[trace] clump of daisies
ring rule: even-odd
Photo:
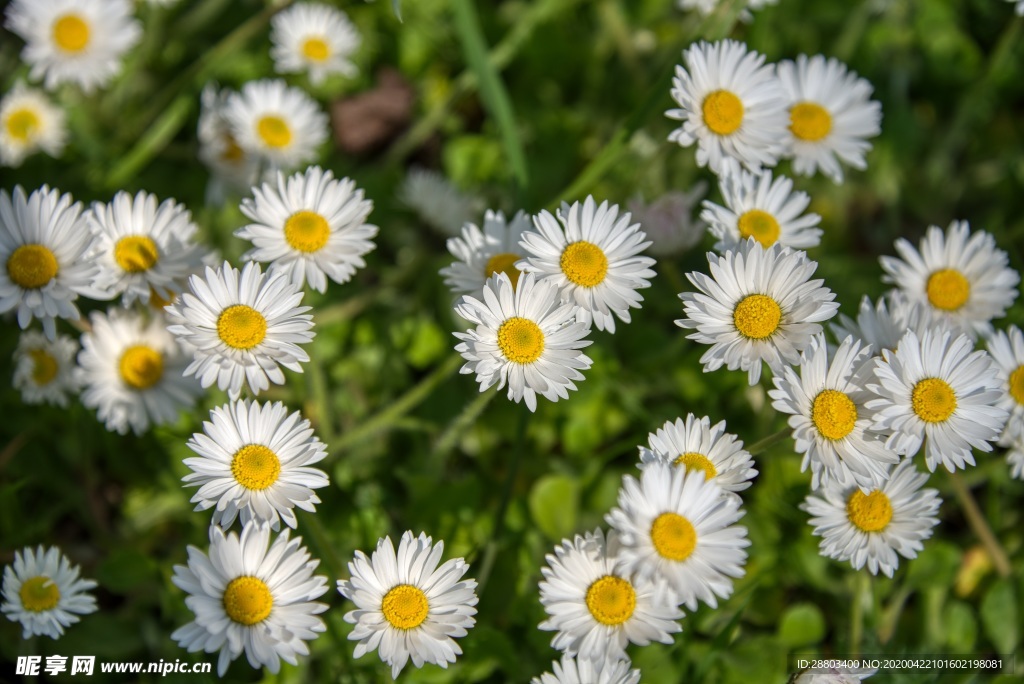
[[[98,586],[94,580],[80,578],[80,566],[74,565],[57,547],[26,548],[15,552],[14,563],[4,568],[2,591],[3,601],[0,609],[10,621],[21,623],[23,640],[35,635],[42,635],[57,639],[63,635],[64,629],[78,622],[82,616],[96,611],[95,598],[87,591]]]
[[[29,156],[41,150],[52,157],[59,157],[65,145],[67,135],[65,111],[53,104],[45,94],[19,81],[0,101],[0,166],[18,167]]]

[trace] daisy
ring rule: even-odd
[[[855,485],[843,487],[834,482],[822,487],[823,498],[810,495],[800,507],[812,516],[808,523],[814,526],[813,534],[822,537],[819,548],[823,556],[842,561],[848,560],[857,571],[866,565],[871,573],[877,575],[880,570],[890,578],[900,562],[897,554],[912,560],[923,547],[922,541],[930,537],[934,526],[938,524],[937,512],[941,502],[935,489],[920,489],[928,478],[927,474],[917,472],[911,460],[906,459],[894,469],[885,483],[867,493]]]
[[[43,78],[46,89],[53,90],[63,82],[76,82],[86,94],[106,84],[120,72],[123,55],[138,43],[142,36],[142,26],[132,15],[133,5],[127,0],[13,0],[7,10],[5,26],[27,42],[21,53],[22,60],[31,65],[30,78],[35,81]]]
[[[903,335],[909,330],[915,331],[919,337],[927,330],[932,330],[944,325],[942,321],[936,321],[929,308],[920,303],[911,303],[900,290],[892,290],[874,303],[866,295],[862,298],[856,321],[843,314],[838,314],[839,323],[830,323],[830,328],[837,340],[842,340],[849,336],[861,341],[865,347],[870,346],[875,353],[880,353],[884,350],[895,351]]]
[[[284,384],[284,376],[279,366],[302,373],[301,363],[309,362],[308,354],[297,345],[309,342],[314,337],[312,316],[306,313],[311,307],[299,305],[303,293],[283,274],[265,275],[256,262],[248,262],[240,272],[225,261],[219,271],[207,266],[204,277],[192,276],[189,281],[190,291],[166,307],[170,331],[193,351],[194,360],[183,372],[197,377],[204,388],[209,387],[216,381],[220,389],[227,391],[232,400],[239,398],[244,381],[255,395],[269,387],[269,382]]]
[[[687,278],[700,291],[681,293],[685,317],[675,321],[680,327],[697,330],[687,337],[712,346],[701,358],[705,372],[715,371],[724,364],[730,370],[740,369],[748,372],[748,381],[752,386],[759,381],[763,360],[776,374],[785,364],[799,364],[799,354],[822,329],[820,323],[832,317],[838,308],[834,293],[822,286],[823,280],[809,280],[818,265],[803,252],[790,250],[777,243],[767,249],[751,238],[722,255],[708,254],[711,277],[698,272],[688,273]]]
[[[580,371],[589,369],[593,361],[579,350],[591,344],[588,324],[577,321],[577,307],[571,304],[559,304],[557,287],[549,280],[537,281],[532,274],[523,275],[515,289],[507,274],[500,272],[491,277],[482,290],[482,300],[466,295],[454,307],[459,316],[477,325],[475,329],[453,334],[461,341],[455,348],[468,362],[460,369],[462,374],[475,373],[482,392],[497,384],[499,391],[508,383],[508,398],[518,403],[523,399],[531,412],[536,410],[537,393],[553,402],[568,398],[568,391],[577,389],[573,381],[585,378]]]
[[[681,108],[666,111],[666,117],[682,121],[682,125],[670,134],[669,140],[686,147],[698,142],[697,162],[700,167],[709,166],[714,173],[720,173],[725,159],[731,157],[753,171],[758,171],[763,166],[775,166],[782,149],[780,142],[786,123],[785,104],[773,65],[764,65],[765,57],[755,51],[748,51],[745,44],[730,39],[711,43],[702,41],[683,52],[686,68],[677,65],[671,95]]]
[[[441,174],[435,171],[417,168],[412,168],[408,172],[398,191],[398,200],[414,211],[423,221],[443,235],[450,236],[457,235],[461,227],[472,220],[477,213],[478,198],[467,195],[457,188]]]
[[[886,273],[882,280],[896,284],[911,302],[919,302],[929,307],[939,320],[944,320],[974,338],[992,334],[991,319],[1002,317],[1017,295],[1016,287],[1020,280],[1019,274],[1008,266],[1007,253],[996,248],[995,239],[988,233],[980,230],[972,235],[967,221],[953,221],[945,233],[935,226],[931,226],[920,244],[920,253],[907,240],[900,238],[894,244],[902,259],[884,255],[879,260]]]
[[[226,117],[227,104],[233,92],[227,89],[218,90],[214,83],[205,85],[201,95],[201,105],[197,132],[200,145],[198,153],[199,159],[213,174],[208,192],[208,203],[217,204],[222,202],[225,191],[246,192],[256,183],[260,172],[260,165],[257,155],[242,148],[233,134]]]
[[[52,157],[59,157],[65,145],[67,134],[64,110],[54,105],[41,91],[28,87],[20,81],[0,101],[0,166],[19,167],[25,158],[41,149]]]
[[[526,214],[519,210],[509,223],[502,212],[487,210],[484,219],[483,230],[470,221],[463,226],[461,236],[448,239],[446,243],[449,253],[458,260],[440,270],[440,275],[444,276],[446,284],[454,294],[479,294],[486,283],[495,273],[503,272],[509,277],[514,288],[518,283],[521,272],[515,265],[526,255],[520,246],[521,235],[532,227]]]
[[[443,540],[434,545],[431,538],[423,533],[416,537],[409,530],[402,535],[397,554],[389,537],[380,540],[370,558],[357,549],[353,562],[348,563],[351,579],[338,581],[338,591],[355,604],[357,608],[344,616],[345,621],[355,626],[348,638],[357,642],[353,656],[357,658],[377,649],[382,662],[391,666],[392,677],[396,678],[411,658],[415,667],[420,668],[427,662],[446,668],[463,652],[455,639],[463,637],[474,624],[478,598],[475,592],[478,583],[472,579],[462,579],[470,567],[462,558],[450,559],[438,567],[444,548]]]
[[[0,261],[7,266],[0,270],[0,314],[16,309],[19,326],[25,330],[34,317],[40,320],[47,338],[54,341],[56,334],[56,317],[77,321],[80,316],[75,301],[79,295],[88,292],[96,270],[94,263],[85,257],[91,246],[91,234],[82,219],[82,203],[73,203],[70,195],[44,185],[27,197],[21,186],[15,186],[12,196],[0,189]]]
[[[303,174],[295,174],[287,178],[279,170],[276,177],[276,188],[269,183],[253,189],[254,198],[242,199],[241,211],[254,222],[235,231],[235,235],[253,243],[255,248],[243,255],[243,259],[271,263],[268,274],[285,273],[296,287],[301,288],[307,283],[318,292],[326,292],[328,278],[337,283],[348,282],[357,269],[366,266],[362,256],[374,249],[372,240],[379,230],[377,226],[365,222],[373,207],[373,201],[363,199],[364,193],[348,178],[336,180],[331,171],[313,165]]]
[[[240,93],[229,93],[224,115],[229,125],[232,137],[243,150],[264,160],[274,169],[281,168],[289,169],[313,161],[317,155],[317,148],[328,138],[328,120],[315,101],[299,89],[289,86],[281,79],[246,82]]]
[[[1024,335],[1018,326],[1012,325],[1006,331],[997,330],[987,343],[987,347],[998,369],[1001,382],[1001,395],[998,404],[1009,413],[1005,428],[1000,439],[1000,444],[1007,446],[1015,437],[1024,437]]]
[[[626,323],[630,322],[629,308],[639,308],[643,298],[636,291],[650,286],[648,279],[656,275],[650,267],[656,263],[653,258],[638,255],[650,245],[638,223],[633,223],[628,212],[619,215],[619,207],[603,201],[599,206],[591,195],[583,203],[563,204],[556,218],[545,210],[533,219],[538,231],[525,232],[520,243],[529,256],[517,265],[522,270],[536,273],[558,285],[563,300],[571,301],[580,307],[580,319],[589,324],[591,320],[598,329],[615,333],[615,317]]]
[[[339,73],[348,77],[354,77],[359,71],[349,58],[358,48],[361,42],[360,34],[344,12],[321,3],[299,3],[275,15],[271,21],[271,55],[278,73],[308,72],[310,82],[314,85],[320,85],[330,73]]]
[[[16,553],[13,565],[4,567],[2,594],[4,601],[0,609],[13,622],[20,622],[22,626],[22,638],[27,639],[35,635],[45,635],[57,640],[63,634],[65,628],[80,621],[78,616],[96,612],[95,598],[86,592],[98,585],[94,580],[80,579],[80,566],[73,566],[57,547],[44,548],[41,544],[34,552],[30,547]]]
[[[545,557],[548,565],[541,570],[544,578],[539,584],[541,602],[549,617],[538,626],[542,631],[556,631],[551,646],[581,660],[626,659],[625,647],[629,642],[644,646],[653,641],[672,644],[672,633],[682,631],[678,621],[683,615],[671,590],[661,579],[632,577],[623,571],[619,557],[621,547],[617,533],[611,530],[606,540],[601,528],[584,536],[576,535],[573,541],[565,540]]]
[[[327,486],[328,478],[323,471],[308,466],[326,458],[326,446],[314,434],[309,422],[298,412],[289,413],[281,402],[261,405],[257,402],[237,401],[211,410],[211,421],[203,423],[203,433],[195,433],[186,445],[200,457],[184,459],[184,463],[192,472],[181,479],[189,486],[201,486],[190,502],[197,504],[195,511],[214,509],[212,523],[226,529],[230,527],[238,514],[242,525],[270,523],[273,530],[278,530],[282,519],[291,529],[297,526],[294,506],[313,513],[320,500],[312,490]]]
[[[748,172],[733,164],[730,171],[720,176],[719,185],[725,207],[706,200],[701,217],[709,226],[710,232],[718,239],[715,249],[721,252],[730,249],[752,237],[766,248],[777,242],[788,247],[804,250],[818,246],[823,231],[818,227],[820,215],[806,212],[811,197],[800,191],[794,192],[792,180],[783,176],[774,178],[770,170],[764,170],[759,175]]]
[[[734,435],[726,432],[726,424],[724,420],[712,426],[708,417],[697,418],[694,414],[688,414],[685,419],[681,418],[667,422],[654,433],[649,434],[649,449],[640,446],[640,468],[643,469],[654,463],[668,463],[688,471],[702,471],[706,480],[713,480],[723,491],[738,492],[748,488],[758,471],[754,469],[751,456],[743,447],[743,443]]]
[[[687,10],[696,10],[703,16],[708,16],[715,10],[719,3],[719,0],[678,0],[678,5],[680,9]],[[748,0],[747,5],[747,9],[741,11],[738,18],[742,21],[747,22],[751,21],[753,18],[749,10],[755,10],[763,8],[764,6],[776,4],[778,0]]]
[[[947,331],[927,332],[920,338],[912,331],[907,331],[896,351],[875,359],[875,377],[879,384],[867,384],[867,388],[878,396],[866,403],[866,409],[874,412],[872,429],[887,435],[886,446],[900,454],[913,457],[924,443],[926,465],[932,473],[940,463],[951,472],[975,463],[971,448],[989,452],[1003,429],[1008,413],[999,403],[1004,395],[998,367],[984,350],[974,351],[972,342],[965,334],[955,335]]]
[[[219,652],[218,675],[222,677],[232,661],[244,652],[252,668],[266,667],[273,675],[278,673],[281,660],[296,666],[298,655],[309,655],[307,641],[314,639],[327,628],[317,615],[327,610],[328,605],[313,601],[328,591],[327,577],[312,574],[318,564],[301,544],[301,537],[290,539],[287,529],[270,543],[270,527],[251,524],[244,527],[240,537],[233,532],[228,534],[215,525],[210,527],[210,547],[208,555],[194,546],[188,546],[188,566],[175,565],[172,583],[190,595],[184,601],[196,619],[174,631],[170,637],[189,651]]]
[[[785,157],[793,159],[793,169],[797,174],[812,176],[818,168],[836,183],[843,182],[843,172],[840,160],[861,171],[866,168],[864,155],[872,146],[867,140],[880,134],[881,107],[878,102],[870,99],[873,88],[868,81],[859,77],[838,60],[820,55],[799,55],[796,61],[782,60],[776,68],[785,94],[789,123],[784,140],[786,148]]]
[[[693,218],[694,209],[707,192],[707,182],[700,181],[688,192],[671,191],[648,204],[639,198],[630,201],[628,207],[634,218],[643,228],[651,243],[647,250],[650,254],[659,257],[666,257],[678,255],[687,251],[699,244],[706,229],[704,222]]]
[[[552,663],[553,674],[545,673],[531,680],[531,684],[639,684],[641,673],[639,669],[630,669],[631,662],[627,659],[602,658],[596,660],[578,659],[564,654],[561,660]]]
[[[877,668],[832,668],[816,670],[807,670],[796,673],[789,679],[789,684],[856,684],[871,676],[877,672]]]
[[[1011,477],[1018,479],[1024,480],[1024,436],[1017,436],[1011,440],[1006,457],[1011,473]]]
[[[14,356],[15,368],[13,382],[15,388],[21,391],[23,401],[28,404],[37,404],[46,403],[62,407],[68,407],[67,395],[77,393],[80,387],[75,372],[75,356],[78,350],[78,342],[69,336],[59,335],[53,342],[37,331],[27,331],[21,334]]]

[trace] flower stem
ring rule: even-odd
[[[1009,577],[1012,571],[1009,559],[985,518],[966,484],[957,472],[951,472],[949,478],[955,493],[970,526],[978,537],[988,553],[999,575],[1003,577]]]
[[[754,443],[747,448],[748,453],[752,455],[757,455],[765,451],[784,439],[791,434],[791,430],[787,427]]]
[[[852,598],[850,632],[850,655],[855,658],[861,654],[861,644],[863,636],[864,616],[864,607],[870,600],[871,591],[870,576],[865,569],[856,573],[855,584]]]

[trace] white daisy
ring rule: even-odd
[[[843,561],[849,560],[854,568],[859,570],[866,565],[873,575],[880,570],[890,578],[899,563],[898,554],[912,560],[923,547],[922,541],[930,537],[938,519],[936,515],[941,502],[935,489],[920,489],[928,478],[927,474],[917,472],[911,460],[907,458],[893,470],[885,483],[867,493],[855,485],[844,487],[832,482],[821,489],[824,499],[810,494],[800,507],[812,516],[808,523],[814,526],[813,534],[823,537],[819,546],[822,556]]]
[[[687,10],[696,10],[703,16],[707,16],[713,12],[719,4],[719,0],[678,0],[678,5],[680,9]],[[746,9],[742,10],[738,17],[741,21],[750,22],[753,17],[749,10],[755,10],[763,8],[764,6],[777,4],[778,0],[748,0]]]
[[[281,79],[265,79],[246,83],[240,92],[229,94],[224,115],[229,124],[232,137],[242,149],[265,160],[271,168],[290,169],[313,161],[317,156],[319,146],[328,138],[328,120],[315,101],[298,88],[290,87]]]
[[[210,547],[208,555],[194,546],[188,546],[188,566],[176,565],[172,583],[190,595],[184,601],[195,616],[195,620],[175,630],[170,637],[190,652],[219,653],[218,675],[223,677],[231,661],[244,652],[252,668],[266,667],[273,675],[279,672],[281,659],[295,666],[299,655],[309,655],[308,642],[326,630],[324,622],[316,616],[329,608],[326,604],[313,601],[328,591],[327,578],[313,573],[318,564],[301,544],[301,536],[290,540],[288,529],[277,536],[269,547],[271,532],[269,527],[251,524],[244,527],[240,537],[234,533],[225,534],[216,524],[210,527]]]
[[[76,82],[86,94],[106,84],[120,72],[122,57],[142,38],[142,25],[132,16],[133,4],[127,0],[13,0],[7,10],[5,26],[27,42],[21,53],[22,60],[31,65],[30,78],[35,81],[43,77],[46,89],[53,90],[63,82]]]
[[[601,528],[555,546],[555,553],[546,555],[547,566],[541,569],[544,578],[539,584],[541,602],[549,617],[538,626],[540,630],[557,632],[551,643],[552,647],[582,660],[627,659],[625,648],[629,642],[645,646],[653,641],[669,644],[674,640],[671,634],[682,631],[678,621],[684,615],[678,608],[678,601],[666,583],[661,579],[632,577],[625,573],[620,562],[621,544],[614,529],[608,533],[607,542]]]
[[[514,288],[518,283],[521,272],[515,265],[526,255],[520,244],[522,234],[531,228],[530,220],[524,212],[520,211],[507,223],[503,212],[486,210],[482,231],[475,223],[468,222],[462,227],[462,236],[448,239],[446,244],[449,252],[458,260],[440,270],[445,283],[454,294],[479,294],[486,283],[495,273],[503,272],[509,277]]]
[[[278,73],[308,72],[310,82],[314,85],[320,85],[330,73],[338,73],[348,77],[354,77],[359,71],[349,58],[360,46],[361,35],[344,12],[324,4],[316,3],[299,3],[275,15],[271,21],[271,55]]]
[[[871,676],[877,672],[877,668],[841,668],[832,667],[815,670],[807,670],[795,673],[787,684],[856,684]]]
[[[834,293],[822,286],[823,280],[809,280],[818,265],[803,252],[790,250],[777,243],[767,249],[752,238],[721,255],[708,254],[711,277],[695,271],[686,275],[699,292],[680,293],[686,317],[675,321],[680,327],[697,330],[687,337],[712,346],[701,358],[705,372],[715,371],[724,364],[729,370],[744,369],[752,386],[759,381],[763,361],[767,362],[774,373],[779,373],[784,364],[799,364],[799,354],[822,329],[820,323],[832,317],[838,309]]]
[[[448,236],[456,236],[463,225],[471,221],[478,211],[477,206],[480,202],[478,198],[465,194],[438,172],[414,167],[409,170],[397,193],[399,201],[414,211],[423,221],[443,235]]]
[[[639,684],[641,673],[639,669],[630,669],[631,664],[628,659],[603,658],[595,660],[579,659],[564,654],[561,660],[552,662],[553,674],[547,672],[531,679],[531,684]]]
[[[311,307],[299,305],[303,294],[283,273],[272,276],[262,273],[259,264],[249,261],[240,272],[225,261],[219,271],[207,266],[204,277],[192,276],[189,282],[191,292],[184,293],[165,309],[171,325],[167,328],[194,352],[194,360],[183,372],[197,377],[204,388],[217,382],[219,388],[228,392],[231,399],[238,399],[244,381],[255,395],[268,388],[270,383],[284,384],[284,376],[280,366],[302,373],[301,363],[309,362],[308,354],[297,345],[309,342],[314,337],[312,316],[306,313]]]
[[[764,65],[765,57],[755,51],[748,51],[745,44],[730,39],[710,43],[702,41],[683,52],[686,68],[677,65],[671,95],[681,108],[666,111],[666,117],[682,121],[682,125],[670,134],[669,140],[685,147],[698,142],[697,162],[700,167],[707,166],[716,174],[722,170],[724,159],[731,157],[755,172],[763,166],[774,166],[782,150],[781,141],[786,123],[785,101],[773,65]]]
[[[95,264],[84,256],[89,252],[92,236],[83,220],[81,203],[73,203],[70,195],[44,185],[27,197],[21,186],[16,186],[11,196],[0,189],[0,261],[7,267],[0,270],[0,314],[16,309],[19,326],[25,330],[34,317],[40,320],[47,338],[53,340],[56,334],[56,318],[78,320],[80,316],[75,301],[79,295],[88,292],[96,270]]]
[[[59,157],[63,151],[67,135],[64,110],[53,104],[43,92],[29,87],[19,81],[0,101],[0,166],[19,167],[26,157],[41,149],[52,157]]]
[[[908,330],[896,351],[875,359],[875,378],[879,384],[868,384],[867,388],[879,396],[866,403],[867,410],[874,412],[872,429],[888,435],[886,446],[903,455],[914,456],[924,443],[926,465],[932,473],[940,463],[950,471],[975,464],[972,447],[989,453],[1005,425],[1007,412],[999,403],[1004,394],[998,368],[988,353],[982,350],[974,351],[972,342],[965,334],[955,335],[947,331],[927,332],[919,339],[916,333]]]
[[[1008,451],[1006,455],[1007,461],[1010,467],[1011,477],[1024,480],[1024,435],[1018,436],[1011,440]]]
[[[685,421],[682,417],[667,422],[654,433],[649,434],[649,449],[640,446],[640,461],[639,466],[642,470],[652,463],[667,463],[682,467],[687,471],[702,471],[706,480],[713,480],[723,491],[738,492],[748,488],[758,472],[753,466],[751,455],[743,447],[743,443],[732,434],[726,432],[726,424],[724,420],[712,426],[708,417],[697,418],[694,414],[687,414]]]
[[[891,290],[874,304],[866,295],[862,298],[856,321],[843,314],[838,314],[839,323],[830,323],[830,328],[837,340],[842,340],[849,336],[861,341],[864,346],[870,346],[876,354],[883,350],[894,351],[898,346],[900,340],[908,330],[914,330],[920,337],[926,331],[943,325],[942,321],[936,321],[929,308],[920,303],[911,303],[900,290]]]
[[[1024,16],[1024,0],[1005,0],[1008,2],[1015,3],[1015,13],[1019,16]]]
[[[777,65],[778,76],[785,94],[789,121],[785,136],[786,158],[792,158],[795,173],[811,176],[819,169],[836,183],[843,182],[843,172],[840,160],[861,171],[866,168],[864,155],[872,146],[867,140],[880,134],[881,107],[878,102],[870,99],[873,88],[867,80],[860,78],[837,59],[816,56],[799,55],[796,61],[784,60]]]
[[[12,622],[20,622],[22,626],[22,638],[27,639],[35,635],[45,635],[57,640],[63,634],[64,628],[80,621],[78,616],[96,612],[95,598],[85,591],[97,587],[96,581],[80,578],[80,566],[73,566],[57,547],[44,548],[41,544],[36,550],[28,548],[16,553],[13,564],[4,568],[2,593],[4,601],[0,609]]]
[[[218,90],[215,84],[210,83],[205,86],[201,95],[201,104],[197,132],[200,145],[198,153],[199,159],[212,173],[208,194],[208,203],[215,204],[222,202],[225,191],[246,192],[257,182],[260,171],[259,159],[257,155],[242,148],[232,133],[226,115],[228,101],[233,93],[227,89]]]
[[[313,165],[303,173],[287,177],[279,171],[276,177],[276,188],[268,182],[252,190],[255,199],[242,199],[241,211],[254,222],[235,231],[235,236],[251,241],[255,247],[241,258],[271,263],[268,274],[285,273],[296,287],[301,288],[307,283],[320,293],[327,290],[327,277],[337,283],[348,282],[357,269],[365,266],[364,255],[375,248],[372,240],[379,230],[376,225],[365,223],[374,203],[364,198],[364,194],[349,178],[335,179],[332,172]]]
[[[706,228],[703,221],[695,220],[693,216],[694,209],[706,193],[708,183],[701,181],[693,186],[689,192],[671,191],[648,203],[639,198],[630,201],[628,207],[634,218],[643,228],[651,244],[646,251],[655,256],[662,257],[676,256],[689,250],[700,243]]]
[[[455,639],[463,637],[474,624],[478,598],[475,592],[478,583],[472,579],[462,579],[470,567],[462,558],[451,559],[438,566],[444,550],[443,540],[434,545],[431,538],[423,533],[416,537],[409,530],[402,535],[397,554],[389,537],[380,540],[370,558],[357,549],[353,562],[348,563],[351,579],[338,581],[338,591],[355,604],[357,608],[344,616],[345,621],[355,625],[348,638],[357,642],[353,656],[358,658],[374,650],[378,651],[381,661],[391,666],[392,677],[396,678],[410,659],[418,669],[428,662],[446,668],[463,652]]]
[[[649,278],[654,277],[654,259],[639,254],[650,245],[638,223],[633,223],[628,212],[619,215],[619,207],[603,201],[599,206],[591,195],[583,203],[563,204],[555,217],[545,210],[533,219],[537,230],[523,233],[520,245],[530,256],[516,265],[524,271],[536,273],[559,286],[563,300],[571,301],[580,307],[580,320],[588,323],[592,320],[597,329],[615,333],[615,317],[626,323],[630,322],[629,308],[639,308],[643,297],[636,291],[650,286]]]
[[[1012,325],[1005,331],[999,330],[988,340],[987,347],[999,371],[1002,392],[998,403],[1008,412],[1007,422],[999,442],[1006,447],[1015,437],[1024,437],[1024,335],[1018,326]]]
[[[577,389],[574,381],[585,378],[580,371],[589,369],[593,361],[579,350],[591,344],[588,325],[577,320],[577,306],[570,304],[559,304],[557,286],[549,280],[538,280],[530,273],[520,278],[518,287],[513,287],[507,274],[500,272],[491,277],[482,290],[482,300],[466,295],[454,307],[462,318],[476,324],[475,329],[453,334],[461,341],[455,348],[468,362],[460,369],[462,374],[475,373],[482,392],[497,384],[498,391],[508,384],[508,398],[518,403],[523,399],[530,411],[535,411],[537,393],[553,402],[568,398],[568,391]]]
[[[940,319],[948,322],[973,338],[990,335],[992,331],[991,319],[1003,317],[1017,295],[1016,287],[1020,280],[1019,274],[1008,265],[1007,253],[997,248],[993,237],[988,232],[978,231],[972,235],[967,221],[953,221],[945,233],[935,226],[931,226],[920,244],[920,253],[907,240],[900,238],[894,244],[902,259],[882,255],[880,262],[886,273],[882,280],[893,283],[904,292],[910,301],[925,304]]]
[[[75,357],[78,350],[78,342],[69,336],[59,335],[52,342],[37,331],[27,331],[21,334],[14,356],[15,368],[13,382],[15,388],[21,391],[23,401],[28,404],[37,404],[46,403],[66,408],[68,404],[67,395],[77,393],[79,389],[79,383],[75,371]]]

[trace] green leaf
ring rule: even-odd
[[[944,638],[946,644],[950,647],[964,653],[972,651],[977,640],[978,624],[970,605],[962,601],[952,600],[945,607],[942,623],[945,631]]]
[[[548,475],[539,479],[530,492],[528,502],[531,515],[539,528],[551,539],[561,539],[573,533],[576,528],[579,503],[579,488],[576,480],[564,475]]]
[[[789,607],[781,618],[778,631],[779,640],[788,647],[806,646],[820,642],[825,637],[825,620],[821,611],[816,605],[808,603],[801,603]]]
[[[980,608],[980,613],[985,634],[1001,654],[1009,654],[1013,651],[1019,640],[1020,625],[1014,588],[1011,582],[1007,579],[1001,579],[992,585],[983,598]]]

